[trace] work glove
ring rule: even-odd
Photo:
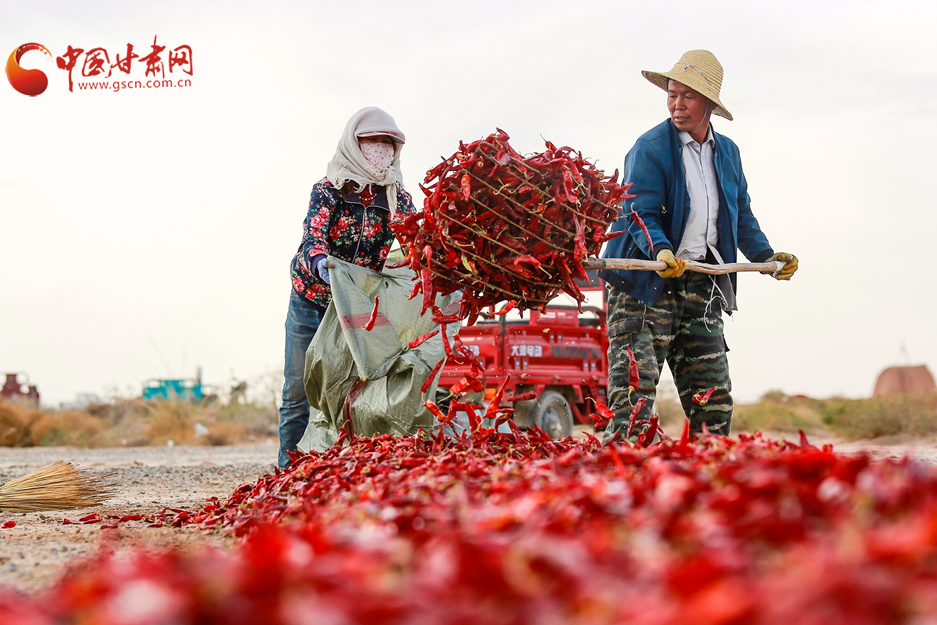
[[[326,258],[322,258],[317,262],[316,269],[319,276],[326,284],[330,285],[330,280],[328,270],[326,266]]]
[[[685,260],[675,257],[672,250],[664,248],[657,255],[657,260],[665,262],[669,268],[665,270],[656,272],[663,278],[673,278],[680,277],[684,272],[686,268]]]
[[[790,280],[792,276],[798,269],[798,261],[797,257],[789,253],[776,253],[768,259],[767,262],[781,261],[786,263],[781,270],[773,276],[778,280]]]

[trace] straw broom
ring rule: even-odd
[[[76,469],[70,462],[58,461],[26,475],[13,479],[0,487],[0,511],[8,513],[19,513],[89,507],[100,504],[112,494],[114,484],[108,481],[109,474],[95,475],[88,471]]]

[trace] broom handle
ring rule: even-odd
[[[759,263],[739,263],[719,264],[713,265],[689,260],[685,261],[688,270],[713,275],[719,275],[740,272],[758,272],[768,274],[773,274],[784,266],[784,262],[779,261]],[[667,269],[667,265],[662,261],[657,261],[633,259],[604,259],[590,258],[582,262],[583,267],[589,269],[597,269],[653,271],[663,271]]]

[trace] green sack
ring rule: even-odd
[[[306,353],[304,380],[306,392],[311,408],[309,425],[298,446],[301,451],[324,450],[333,445],[341,428],[346,428],[348,416],[355,435],[387,434],[412,435],[421,429],[432,431],[434,417],[423,406],[423,400],[435,397],[437,376],[424,394],[420,390],[430,372],[445,356],[441,334],[437,335],[411,350],[408,342],[438,328],[429,310],[421,318],[422,296],[407,300],[413,286],[414,272],[408,268],[388,269],[381,273],[330,257],[333,268],[329,269],[333,298]],[[446,314],[457,314],[460,303],[461,291],[445,296],[437,296],[435,304]],[[379,299],[378,312],[372,329],[368,332],[365,327],[373,311],[375,299]],[[449,324],[446,331],[450,339],[458,332],[459,324]],[[349,407],[347,418],[343,411],[347,398]]]

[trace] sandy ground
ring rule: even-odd
[[[192,528],[148,528],[146,522],[126,522],[115,530],[102,530],[100,525],[63,525],[63,519],[76,520],[89,513],[124,515],[152,513],[165,507],[199,509],[209,497],[216,496],[223,500],[242,482],[251,482],[273,470],[277,446],[272,441],[262,444],[209,447],[152,447],[95,449],[43,448],[0,448],[0,483],[58,460],[66,460],[95,472],[111,472],[118,487],[114,497],[103,506],[91,509],[13,515],[0,513],[0,523],[12,519],[17,523],[13,529],[0,530],[0,586],[30,592],[46,586],[55,581],[67,567],[81,561],[105,542],[117,547],[183,545],[204,542],[227,547],[234,539],[218,531],[203,531]],[[836,450],[843,453],[869,452],[876,458],[912,456],[926,463],[937,464],[937,445],[932,441],[904,442],[900,444],[834,443]],[[816,445],[832,441],[810,439]]]
[[[94,472],[111,472],[118,487],[114,495],[104,506],[58,512],[34,513],[10,515],[0,512],[0,523],[10,520],[17,522],[15,528],[0,530],[0,586],[28,591],[44,587],[58,578],[66,567],[82,560],[97,549],[102,540],[119,547],[145,545],[149,546],[182,545],[194,542],[228,545],[232,539],[219,532],[208,532],[190,528],[148,528],[145,522],[126,522],[115,530],[102,530],[100,524],[82,525],[62,525],[65,518],[74,521],[90,513],[124,515],[152,513],[166,507],[193,509],[201,508],[208,497],[216,496],[224,500],[239,483],[250,482],[274,470],[277,446],[271,442],[262,444],[209,447],[159,447],[80,449],[44,447],[32,448],[0,448],[0,484],[57,460],[66,460]]]

